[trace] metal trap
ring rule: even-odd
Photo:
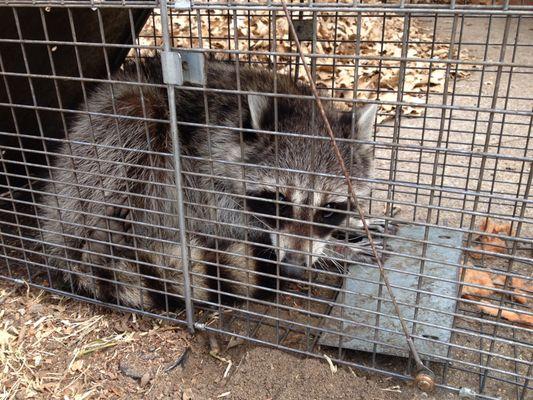
[[[463,233],[443,228],[428,227],[427,240],[424,240],[425,226],[404,226],[399,229],[396,236],[387,241],[387,255],[384,265],[393,286],[394,294],[407,323],[417,350],[422,358],[438,361],[440,357],[446,358],[452,330],[454,312],[458,295],[458,267],[462,254],[461,248]],[[409,357],[409,350],[399,321],[388,293],[381,279],[378,267],[360,264],[351,264],[343,288],[339,293],[325,325],[326,331],[318,342],[322,345],[403,357]]]
[[[415,385],[427,392],[435,386],[457,393],[469,389],[480,398],[530,399],[533,380],[533,262],[532,139],[533,5],[528,2],[409,2],[257,1],[48,1],[8,0],[0,17],[0,279],[185,324],[191,330],[216,332],[308,356],[330,357],[332,362],[401,379],[415,379]],[[43,382],[17,361],[1,383],[23,398],[27,388],[14,384],[13,373],[32,390]],[[384,253],[385,279],[375,263],[375,253]],[[465,247],[472,264],[459,280]],[[379,106],[375,119],[359,111]],[[97,91],[107,107],[92,104]],[[467,289],[484,295],[459,298]],[[466,280],[466,272],[487,281]],[[370,242],[364,224],[376,233]],[[361,130],[360,121],[376,122]],[[358,197],[363,213],[354,212]],[[53,358],[55,349],[43,349]]]

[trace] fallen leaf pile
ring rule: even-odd
[[[366,13],[358,19],[356,14],[348,11],[343,13],[317,12],[317,38],[314,51],[310,40],[302,41],[304,52],[316,54],[316,83],[334,97],[348,100],[343,105],[348,110],[353,99],[377,100],[382,102],[378,123],[395,115],[396,106],[387,102],[403,101],[409,104],[402,106],[402,114],[412,116],[421,115],[424,109],[418,105],[425,102],[429,93],[443,93],[446,85],[446,64],[441,60],[450,59],[466,59],[469,55],[463,51],[459,54],[451,50],[449,45],[436,42],[433,34],[422,27],[419,21],[412,17],[407,27],[405,18],[400,16]],[[226,50],[239,50],[239,60],[273,65],[274,59],[268,52],[277,52],[276,64],[280,73],[298,74],[299,79],[306,81],[306,73],[295,55],[296,47],[290,39],[288,23],[283,13],[278,13],[274,19],[271,12],[258,10],[233,12],[210,10],[191,14],[176,14],[172,16],[171,34],[174,39],[173,46],[180,48],[209,48],[218,51],[216,58],[227,58]],[[161,28],[159,16],[148,21],[140,35],[140,45],[161,45]],[[450,76],[466,77],[469,73],[450,63]],[[402,42],[404,29],[408,29],[408,44],[402,54]],[[409,58],[403,65],[400,61],[401,56]],[[361,57],[356,69],[356,56]],[[404,81],[399,82],[404,71]]]
[[[496,271],[491,270],[483,271],[472,269],[473,263],[467,262],[463,274],[463,286],[461,294],[463,298],[477,301],[481,303],[476,305],[479,310],[488,315],[496,317],[499,315],[504,319],[517,324],[533,326],[533,316],[529,315],[518,309],[511,311],[493,305],[491,295],[501,294],[506,282],[506,277]],[[529,279],[516,277],[508,278],[506,290],[504,294],[514,302],[522,305],[530,309],[529,298],[533,293],[533,284]],[[482,235],[476,239],[481,243],[473,248],[477,250],[481,250],[496,253],[507,253],[507,245],[504,239],[500,237]],[[515,236],[516,232],[513,231],[510,223],[499,223],[487,217],[479,227],[480,231],[492,235],[498,235]],[[470,256],[476,260],[483,256],[476,252],[469,252]]]

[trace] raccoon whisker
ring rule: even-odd
[[[330,270],[330,265],[329,267],[328,262],[332,264],[335,268],[336,271],[343,274],[346,272],[346,268],[337,260],[331,259],[332,258],[327,258],[327,260],[323,258],[319,258],[317,259],[318,267],[319,265],[322,270]],[[328,257],[328,255],[323,252],[324,256]]]
[[[321,258],[318,258],[317,261],[317,263],[320,268],[320,269],[325,270],[327,269],[327,264],[325,260]]]
[[[272,230],[271,227],[262,220],[256,216],[252,214],[248,214],[250,215],[257,221],[263,225],[263,227],[267,228],[268,230]]]
[[[323,251],[326,257],[334,257],[342,260],[337,260],[332,258],[328,258],[328,261],[332,263],[340,273],[347,273],[346,263],[350,263],[352,260],[351,255],[353,258],[354,263],[361,255],[366,256],[373,256],[365,249],[353,248],[353,246],[349,246],[351,251],[347,254],[343,254],[340,252],[331,248],[327,248]]]
[[[331,257],[332,256],[342,258],[344,258],[344,255],[341,253],[335,250],[330,248],[327,248],[323,250],[323,255],[327,257]]]
[[[319,259],[318,262],[318,266],[319,266],[321,270],[328,271],[332,270],[331,269],[331,265],[328,265],[328,261],[331,261],[329,260],[327,261],[323,259]],[[338,270],[338,268],[337,266],[333,264],[336,270]]]
[[[313,264],[313,266],[316,262],[321,268],[322,269],[324,261],[323,258],[325,256],[327,257],[325,253],[324,254],[324,249],[321,249],[320,252],[315,255],[316,259],[316,260]]]
[[[259,256],[262,256],[266,254],[273,249],[268,248],[264,248],[259,251],[258,250],[257,257],[258,255],[260,259],[261,257]]]
[[[338,261],[336,260],[332,260],[334,265],[339,273],[346,273],[347,269]]]

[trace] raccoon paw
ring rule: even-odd
[[[353,240],[346,240],[332,239],[324,249],[323,256],[318,264],[328,269],[336,270],[344,274],[348,265],[353,264],[369,264],[376,265],[377,261],[374,255],[370,241],[366,236],[361,236],[349,238]],[[383,250],[384,242],[382,238],[374,238],[373,241],[378,256],[383,262]]]
[[[87,250],[91,253],[97,253],[87,255],[94,258],[95,255],[104,255],[115,254],[130,243],[131,222],[127,219],[130,213],[128,209],[116,206],[106,206],[106,215],[98,219],[88,234],[82,250]]]

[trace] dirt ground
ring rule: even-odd
[[[451,394],[426,395],[406,384],[389,378],[366,374],[341,366],[333,373],[327,363],[318,359],[301,358],[281,351],[240,342],[233,343],[228,351],[223,347],[218,359],[211,355],[206,334],[191,336],[181,327],[159,320],[119,312],[19,286],[15,288],[8,282],[0,281],[1,326],[0,331],[0,357],[3,367],[0,377],[0,398],[7,399],[163,399],[327,399],[439,399],[452,398]]]
[[[454,394],[441,390],[429,395],[422,393],[406,382],[341,366],[331,366],[323,359],[306,358],[271,348],[223,338],[221,353],[211,355],[206,334],[191,336],[183,328],[164,321],[111,310],[0,281],[0,399],[184,399],[366,399],[438,399],[457,398]],[[520,95],[531,98],[533,80],[522,80],[510,82],[510,95],[518,98],[507,105],[508,109],[530,111],[531,104],[519,99]],[[462,40],[466,43],[481,43],[486,35],[488,20],[466,20]],[[491,38],[496,44],[488,47],[488,59],[497,60],[504,24],[503,18],[491,22]],[[465,132],[473,129],[473,112],[454,110],[452,131]],[[456,94],[476,94],[480,89],[480,75],[476,72],[467,78],[457,81]],[[398,173],[397,180],[412,180],[418,154],[400,154],[399,158],[407,162]],[[515,140],[505,151],[515,155],[523,155],[527,127],[516,127]],[[451,371],[450,385],[457,387],[465,385],[475,389],[478,382],[468,373]],[[491,382],[490,395],[504,399],[514,397],[517,393],[506,383]],[[402,135],[419,139],[421,120],[402,121]],[[486,350],[489,343],[472,335],[456,338],[457,343]],[[451,177],[465,173],[461,166],[465,159],[449,157],[448,164],[460,167],[449,167],[444,174]],[[452,226],[458,226],[459,211],[441,212],[439,221]],[[425,220],[420,210],[404,208],[399,218]],[[481,88],[489,97],[494,84],[494,74],[486,73]],[[458,352],[451,355],[456,359],[478,361],[476,352]],[[516,56],[515,63],[531,65],[531,54],[520,50]],[[476,106],[476,98],[458,96],[453,104]],[[479,46],[467,46],[474,58],[482,59],[484,49]],[[509,205],[495,204],[492,211],[510,216]],[[482,143],[484,122],[480,122],[476,129],[475,143]],[[516,169],[500,178],[516,185]],[[443,37],[451,30],[451,19],[438,28]],[[521,31],[531,32],[533,25],[531,20],[523,19]],[[532,275],[531,265],[518,265],[520,273]],[[461,328],[478,332],[486,329],[462,323]],[[513,346],[494,350],[513,357]],[[442,204],[460,208],[458,200],[445,199]],[[524,236],[533,237],[532,224],[525,224]],[[426,129],[438,127],[440,120],[427,120]],[[381,174],[389,168],[385,153],[381,162]],[[378,133],[384,138],[393,133],[392,129],[385,127]],[[412,194],[399,195],[395,198],[413,201]],[[388,369],[398,370],[398,363],[391,360]],[[532,338],[526,334],[521,340],[529,344]],[[438,118],[441,110],[434,110],[430,115]],[[498,172],[508,171],[502,163]],[[482,106],[486,106],[490,99],[482,99]],[[512,51],[507,51],[506,60],[510,60]],[[492,146],[499,144],[496,134]],[[508,364],[502,364],[500,368],[513,368]],[[432,97],[432,101],[437,103],[442,100]],[[519,357],[532,358],[527,353]],[[517,168],[509,162],[508,168]],[[530,208],[526,217],[532,217]],[[469,140],[461,139],[459,144]]]

